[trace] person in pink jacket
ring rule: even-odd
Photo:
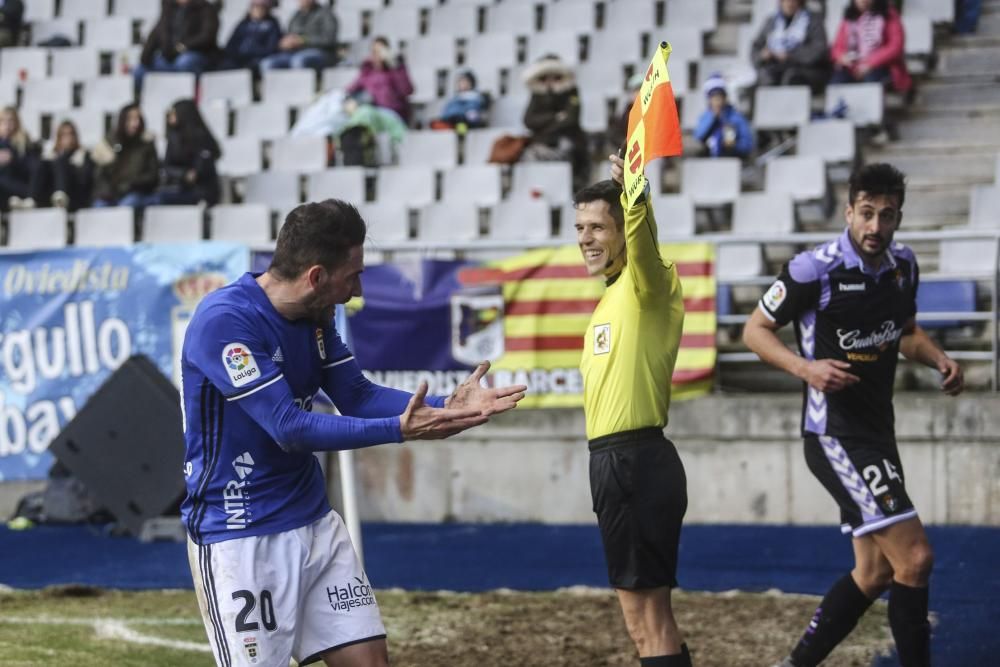
[[[898,93],[908,93],[912,86],[912,80],[906,68],[904,48],[905,36],[899,13],[885,0],[852,0],[846,9],[831,50],[835,70],[830,83],[875,82],[889,82]]]
[[[373,105],[393,110],[408,122],[410,118],[410,107],[408,98],[414,91],[403,57],[393,54],[387,38],[380,36],[373,40],[371,55],[362,63],[360,73],[353,83],[344,92],[349,95],[363,90],[369,94]]]

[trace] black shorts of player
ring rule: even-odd
[[[842,532],[858,537],[877,531],[899,522],[916,517],[917,513],[905,489],[903,470],[895,441],[879,442],[861,439],[806,435],[804,445],[806,462],[811,471],[838,503],[841,513]]]
[[[682,520],[687,509],[686,474],[675,447],[658,428],[645,428],[602,437],[589,441],[590,463],[589,469],[593,508],[596,513],[603,543],[611,586],[622,589],[646,589],[666,586],[677,587],[676,573],[679,542]]]

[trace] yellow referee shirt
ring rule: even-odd
[[[620,275],[608,288],[594,311],[586,332],[580,367],[584,384],[584,404],[588,439],[646,427],[663,427],[667,424],[671,390],[671,380],[681,340],[684,310],[681,286],[674,264],[661,259],[652,207],[645,196],[630,209],[626,208],[624,218],[627,262]]]

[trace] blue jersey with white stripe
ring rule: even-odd
[[[199,544],[286,531],[311,523],[330,511],[324,479],[314,451],[358,448],[381,443],[402,441],[399,419],[411,395],[372,384],[364,376],[332,324],[323,328],[304,320],[290,321],[279,315],[251,273],[206,297],[197,309],[186,331],[182,354],[182,398],[186,447],[185,474],[188,494],[182,505],[182,517],[193,540]],[[311,413],[314,397],[322,389],[333,401],[342,415]],[[442,405],[440,397],[427,403]]]

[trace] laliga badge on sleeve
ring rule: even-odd
[[[222,352],[222,361],[234,387],[240,387],[248,384],[258,378],[260,374],[259,369],[253,356],[246,345],[241,343],[229,343]]]
[[[764,306],[770,311],[776,311],[784,301],[787,295],[787,290],[785,285],[782,280],[777,280],[771,286],[762,299]]]

